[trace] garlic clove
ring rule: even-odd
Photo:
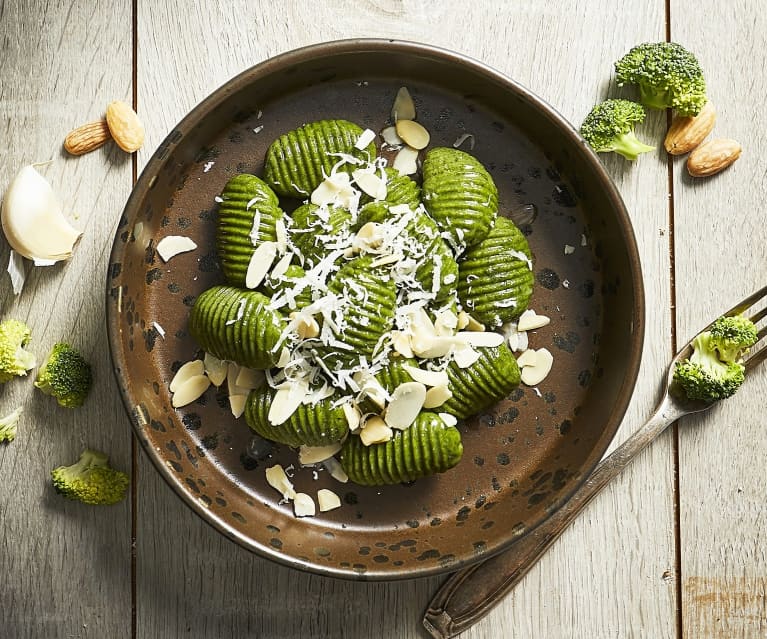
[[[22,256],[35,261],[36,265],[48,265],[70,258],[75,245],[82,233],[70,225],[63,214],[61,205],[50,184],[31,164],[23,167],[16,175],[7,189],[4,197],[0,214],[3,230],[12,249]]]

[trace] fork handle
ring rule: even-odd
[[[666,397],[646,423],[611,454],[602,460],[587,479],[562,506],[540,525],[511,545],[507,550],[452,574],[442,585],[433,598],[424,615],[423,624],[435,639],[446,639],[457,636],[487,615],[522,579],[530,569],[595,496],[672,423],[685,413],[668,401]]]

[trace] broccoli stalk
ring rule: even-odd
[[[757,339],[757,331],[753,322],[741,316],[721,317],[713,323],[710,329],[699,334],[693,339],[693,352],[690,357],[677,363],[674,372],[673,379],[689,399],[712,402],[729,397],[739,389],[745,379],[745,367],[738,361],[747,350]]]
[[[22,412],[22,408],[19,407],[4,417],[0,419],[0,442],[10,442],[15,439],[17,432],[17,427],[20,416]]]
[[[98,451],[90,449],[85,449],[77,462],[69,466],[61,466],[54,469],[51,473],[54,488],[57,492],[70,499],[93,505],[109,505],[117,503],[124,498],[129,484],[129,479],[127,475],[112,468],[106,455]]]
[[[635,125],[642,122],[645,117],[645,110],[640,104],[628,100],[618,99],[608,99],[594,106],[581,125],[580,132],[582,136],[591,147],[597,152],[615,152],[630,160],[636,160],[639,154],[654,150],[654,147],[645,144],[638,139],[633,130]]]
[[[90,390],[92,383],[92,376],[90,366],[80,353],[66,343],[56,343],[46,361],[40,369],[34,385],[46,394],[54,396],[61,406],[72,408],[82,406]]]
[[[28,370],[36,366],[36,359],[34,355],[25,349],[31,337],[31,331],[27,325],[19,320],[9,319],[0,323],[0,383],[5,383],[18,376],[25,376]]]
[[[689,51],[677,43],[665,42],[639,44],[633,48],[615,64],[618,87],[627,84],[638,84],[641,103],[650,108],[658,109],[673,108],[682,116],[696,116],[707,101],[706,86],[702,70],[696,57]]]

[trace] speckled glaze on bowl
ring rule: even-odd
[[[147,164],[127,204],[114,242],[107,284],[108,330],[117,379],[139,440],[163,477],[189,506],[222,533],[251,550],[288,565],[326,575],[371,580],[411,578],[452,571],[503,549],[544,520],[582,482],[606,450],[626,409],[638,371],[643,335],[644,301],[638,255],[630,223],[620,197],[601,166],[570,125],[549,106],[510,79],[477,62],[448,51],[402,41],[347,40],[305,48],[273,58],[235,77],[195,108],[167,137]],[[223,279],[214,251],[215,197],[233,173],[262,171],[265,149],[276,136],[303,123],[322,118],[345,118],[378,131],[385,126],[396,90],[405,84],[414,96],[419,120],[432,134],[432,145],[450,146],[464,133],[473,135],[473,153],[489,168],[500,189],[501,212],[519,221],[535,254],[536,289],[530,306],[553,321],[531,335],[531,346],[550,348],[555,358],[553,371],[539,389],[521,387],[495,408],[462,425],[465,453],[457,469],[408,485],[368,488],[335,482],[327,473],[298,468],[293,479],[297,490],[313,494],[326,486],[341,495],[343,507],[315,517],[298,519],[265,480],[264,469],[274,463],[297,466],[295,451],[276,445],[267,457],[253,447],[248,426],[230,414],[225,394],[212,389],[194,404],[174,411],[167,386],[178,366],[195,357],[199,349],[187,333],[188,312],[199,292]],[[161,238],[173,233],[192,237],[199,249],[163,263],[154,249]]]

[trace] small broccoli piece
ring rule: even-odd
[[[0,383],[5,383],[18,376],[25,376],[28,370],[36,366],[36,359],[34,355],[25,349],[31,338],[31,331],[25,323],[14,319],[9,319],[0,323]]]
[[[117,503],[124,498],[129,484],[129,477],[124,473],[111,468],[107,455],[93,449],[85,449],[77,462],[70,466],[61,466],[54,469],[51,473],[54,488],[59,493],[70,499],[93,505],[109,505]]]
[[[623,57],[615,63],[618,87],[627,84],[638,84],[640,92],[640,100],[646,107],[658,109],[673,108],[682,116],[696,116],[707,101],[706,86],[702,70],[695,55],[677,43],[665,42],[639,44],[634,47]]]
[[[38,372],[35,385],[46,394],[54,396],[61,406],[72,408],[82,406],[90,390],[92,383],[92,377],[90,365],[79,352],[66,343],[56,343],[46,361]]]
[[[646,145],[637,138],[633,130],[635,125],[642,122],[645,117],[645,110],[640,104],[628,100],[618,99],[608,99],[593,107],[582,123],[580,130],[581,135],[596,152],[615,152],[630,160],[635,160],[640,153],[652,151],[654,147]]]
[[[727,362],[737,362],[751,346],[755,344],[758,338],[757,329],[752,321],[741,315],[722,317],[716,320],[710,329],[712,346],[718,351],[720,360]]]
[[[17,432],[17,427],[20,416],[22,412],[22,408],[19,407],[4,417],[0,418],[0,442],[10,442],[15,439]]]
[[[693,341],[693,353],[689,358],[677,363],[674,372],[673,378],[689,399],[712,402],[729,397],[737,391],[744,381],[745,368],[741,363],[721,360],[712,339],[711,331],[704,331],[695,337]]]

